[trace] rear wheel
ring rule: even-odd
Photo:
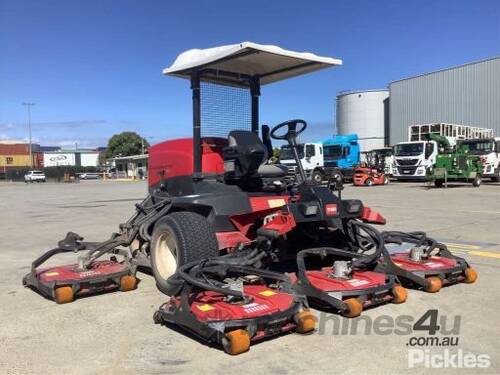
[[[365,185],[368,186],[372,186],[373,184],[373,179],[369,178],[368,177],[365,181]]]
[[[444,181],[440,179],[436,179],[435,181],[434,179],[434,183],[435,187],[438,187],[439,188],[443,186]]]
[[[389,183],[389,178],[386,176],[384,176],[383,184],[386,185],[390,184]]]
[[[312,175],[312,179],[315,183],[320,184],[322,183],[323,179],[323,174],[321,172],[316,170],[317,171],[313,171]]]
[[[162,220],[157,223],[153,231],[151,243],[151,267],[159,290],[168,295],[175,294],[177,287],[169,283],[167,279],[175,273],[178,266],[194,261],[219,255],[218,245],[214,230],[206,218],[201,215],[190,212],[175,212],[168,215]]]
[[[472,184],[475,187],[479,187],[481,185],[482,181],[481,176],[477,175],[476,175],[477,176],[473,179]]]

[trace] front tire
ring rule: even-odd
[[[168,295],[172,295],[176,293],[178,287],[168,282],[168,278],[176,272],[178,266],[194,261],[206,258],[214,257],[219,255],[218,245],[214,229],[204,216],[190,212],[175,212],[168,215],[156,224],[152,234],[151,245],[151,265],[158,289],[162,292]]]
[[[368,177],[365,181],[365,185],[368,186],[372,186],[374,182],[373,183],[373,179],[369,178]]]

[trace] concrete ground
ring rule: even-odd
[[[399,374],[406,370],[415,373],[456,373],[457,369],[426,369],[422,363],[408,370],[409,338],[417,333],[409,335],[366,333],[349,334],[349,330],[333,333],[335,321],[341,324],[353,324],[348,319],[321,316],[321,332],[306,336],[290,334],[252,346],[249,352],[233,358],[220,350],[202,345],[179,332],[153,324],[152,314],[167,299],[155,287],[152,277],[140,273],[141,283],[137,290],[126,293],[120,292],[80,299],[71,304],[57,305],[22,287],[21,279],[29,270],[31,260],[50,248],[71,229],[91,240],[105,239],[132,213],[134,203],[144,197],[146,189],[145,183],[84,181],[78,184],[0,184],[0,306],[0,374],[105,374],[232,373],[342,373],[349,374],[372,373]],[[394,183],[388,186],[365,188],[346,187],[343,197],[359,197],[367,205],[384,213],[390,229],[422,230],[451,244],[452,250],[466,258],[479,272],[478,282],[472,285],[460,284],[432,294],[411,290],[407,304],[385,305],[364,312],[367,319],[385,316],[390,320],[407,314],[415,320],[431,309],[438,309],[440,316],[445,316],[450,327],[455,316],[460,316],[459,345],[449,349],[453,354],[458,352],[489,355],[491,365],[484,369],[463,369],[461,373],[495,374],[500,372],[499,328],[500,292],[500,184],[486,184],[478,189],[467,186],[444,189],[428,189],[420,183]],[[421,347],[432,353],[443,354],[444,349]]]

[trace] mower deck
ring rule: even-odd
[[[404,284],[415,284],[422,287],[425,291],[433,293],[439,291],[442,286],[454,284],[460,282],[473,283],[476,278],[475,271],[468,267],[467,263],[461,258],[451,258],[436,256],[432,256],[426,259],[419,261],[412,261],[408,253],[397,253],[390,256],[394,271]]]
[[[211,344],[222,346],[228,354],[239,354],[248,350],[251,343],[287,332],[293,331],[304,333],[313,331],[315,326],[315,317],[307,310],[303,310],[303,300],[278,286],[287,281],[286,276],[272,272],[234,265],[220,264],[225,260],[213,260],[205,274],[204,265],[187,266],[190,272],[186,272],[182,287],[179,293],[161,306],[153,317],[156,324],[174,324]],[[211,276],[227,280],[225,276],[236,273],[247,275],[237,279],[242,283],[233,290],[229,283],[221,288],[221,283],[213,280]],[[243,280],[247,276],[251,279],[250,284]],[[276,282],[270,282],[274,277]],[[185,267],[181,267],[181,272]]]
[[[299,252],[297,257],[298,275],[295,279],[295,289],[297,293],[306,295],[311,304],[323,309],[335,310],[347,317],[353,318],[360,315],[363,309],[387,302],[402,303],[406,301],[407,291],[398,282],[394,275],[368,270],[354,269],[345,277],[336,275],[332,267],[324,267],[318,270],[306,270],[304,257],[317,255],[323,257],[327,255],[334,255],[343,257],[348,256],[354,257],[352,253],[340,249],[330,248],[320,248],[318,249],[309,249]]]
[[[77,297],[116,290],[126,291],[134,289],[137,283],[135,276],[135,271],[125,262],[118,262],[115,260],[103,260],[101,261],[96,261],[89,267],[83,271],[78,271],[78,264],[74,264],[58,266],[38,270],[34,273],[27,274],[23,280],[23,284],[32,288],[38,291],[43,295],[59,303],[64,303],[71,302]]]

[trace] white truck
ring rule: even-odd
[[[37,170],[32,170],[28,172],[24,175],[24,179],[25,183],[41,182],[45,183],[46,181],[46,177],[44,173],[44,172]]]
[[[428,175],[431,173],[436,161],[436,157],[439,151],[437,143],[429,139],[429,134],[437,134],[446,137],[451,140],[472,140],[492,138],[493,134],[492,129],[487,129],[464,125],[441,123],[429,124],[410,125],[408,132],[408,142],[400,142],[393,147],[394,151],[393,178],[400,180],[426,180]]]
[[[500,137],[496,137],[494,138],[487,138],[461,141],[462,145],[467,145],[470,154],[480,156],[483,168],[482,178],[489,178],[495,182],[500,182]]]
[[[323,147],[322,143],[305,143],[298,145],[297,152],[303,168],[308,178],[312,179],[318,183],[322,182],[325,172],[324,168]],[[289,168],[290,175],[294,175],[297,167],[292,150],[288,145],[281,146],[280,154],[280,158],[279,162]]]

